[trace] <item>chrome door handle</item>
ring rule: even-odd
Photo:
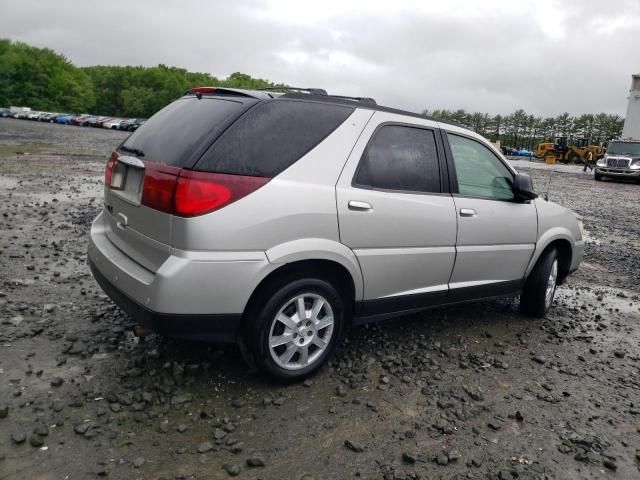
[[[477,217],[477,213],[476,210],[468,208],[461,208],[459,212],[461,217]]]
[[[352,200],[348,202],[348,207],[350,210],[361,211],[367,211],[372,210],[372,205],[367,202]]]

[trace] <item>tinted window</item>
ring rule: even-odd
[[[447,136],[452,150],[458,185],[459,193],[465,195],[487,197],[504,200],[513,199],[512,184],[513,176],[511,172],[496,156],[490,149],[478,142],[468,138],[448,133]]]
[[[137,129],[121,146],[124,153],[132,149],[144,153],[143,160],[156,161],[172,165],[183,166],[195,150],[202,147],[202,141],[209,136],[229,118],[237,114],[244,109],[243,103],[236,101],[203,97],[199,100],[194,97],[178,100],[168,105],[153,116]]]
[[[293,164],[318,144],[348,118],[354,109],[350,107],[311,102],[284,100],[273,100],[264,102],[251,109],[236,121],[214,144],[199,161],[196,168],[200,170],[224,173],[258,176],[273,177]]]
[[[434,131],[425,129],[393,125],[388,125],[378,129],[363,155],[355,179],[355,184],[362,186],[384,189],[425,192],[440,192],[440,180]]]

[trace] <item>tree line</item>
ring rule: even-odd
[[[252,89],[276,86],[274,83],[238,72],[231,74],[227,79],[220,79],[207,73],[190,72],[185,69],[160,65],[152,67],[134,66],[106,66],[76,67],[64,56],[46,48],[37,48],[22,42],[15,42],[0,38],[0,106],[29,106],[34,110],[73,113],[83,113],[127,117],[148,117],[195,86],[215,86]]]
[[[457,123],[464,125],[494,142],[500,141],[502,146],[510,146],[514,148],[525,148],[533,150],[538,143],[545,141],[552,141],[557,135],[575,139],[580,138],[589,138],[592,143],[599,144],[621,135],[624,122],[624,118],[618,115],[603,113],[572,116],[566,112],[554,117],[542,117],[531,115],[520,109],[508,115],[490,115],[486,113],[476,112],[471,113],[461,109],[455,111],[443,110],[423,111],[424,114],[435,118]]]
[[[151,67],[135,66],[106,66],[76,67],[64,56],[50,49],[34,47],[22,42],[13,42],[7,39],[0,39],[0,106],[28,106],[35,110],[95,114],[128,117],[148,117],[194,86],[216,86],[253,89],[278,86],[270,81],[237,72],[224,79],[220,79],[207,73],[190,72],[185,69],[163,65]],[[433,117],[462,124],[493,141],[499,140],[503,145],[533,149],[538,142],[551,139],[558,135],[577,138],[586,137],[597,143],[620,136],[624,120],[621,116],[602,113],[572,117],[566,112],[556,117],[543,118],[528,114],[521,109],[504,116],[477,112],[438,110],[422,112]]]

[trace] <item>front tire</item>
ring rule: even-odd
[[[556,250],[552,248],[544,253],[538,261],[526,281],[520,297],[520,308],[523,313],[527,315],[539,318],[544,317],[551,307],[553,302],[557,285],[559,264]]]
[[[345,313],[344,302],[338,291],[327,281],[317,278],[298,278],[283,283],[263,295],[264,300],[257,307],[250,327],[248,340],[257,366],[263,371],[278,380],[291,382],[302,380],[317,371],[333,354],[342,337],[345,321]]]
[[[595,175],[594,173],[594,177],[596,181],[600,181],[602,180],[602,176],[601,175],[596,173]]]
[[[576,153],[572,153],[568,158],[569,162],[575,164],[580,163],[581,159],[580,155]]]

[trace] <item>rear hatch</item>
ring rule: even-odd
[[[209,96],[188,95],[170,104],[148,120],[121,144],[112,154],[105,170],[105,219],[108,238],[122,251],[150,271],[155,272],[170,254],[172,216],[174,212],[173,200],[179,186],[178,178],[191,168],[202,154],[220,134],[239,116],[260,100],[240,95]],[[183,181],[182,187],[189,186]]]

